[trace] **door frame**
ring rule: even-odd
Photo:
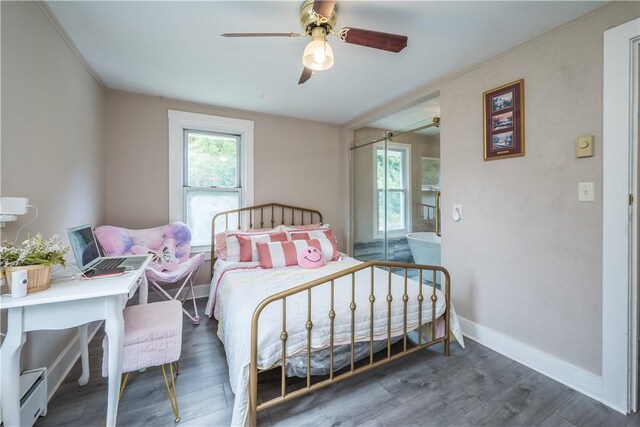
[[[604,32],[603,105],[603,226],[602,365],[602,402],[624,414],[637,410],[637,283],[637,245],[638,239],[637,220],[637,126],[638,122],[637,91],[637,51],[640,38],[640,18],[639,18]],[[629,204],[629,195],[634,195],[636,199],[634,203]]]

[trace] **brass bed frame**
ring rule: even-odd
[[[444,267],[382,261],[370,261],[272,295],[261,302],[254,312],[251,324],[251,354],[249,388],[249,419],[252,426],[256,425],[258,412],[288,401],[367,371],[436,344],[443,343],[445,356],[449,356],[450,346],[450,275]],[[280,396],[267,400],[258,401],[258,374],[273,368],[261,370],[257,369],[258,351],[258,328],[260,315],[267,305],[280,302],[282,309],[282,330],[280,336],[282,352],[280,363],[281,369],[281,379]],[[287,298],[300,293],[307,293],[307,320],[305,326],[307,333],[306,360],[306,387],[287,392],[286,361],[286,342],[288,338],[286,311]],[[224,217],[225,229],[228,229],[230,215],[236,215],[239,230],[243,223],[251,228],[258,211],[260,228],[264,227],[266,209],[269,224],[273,227],[277,222],[284,224],[290,220],[290,225],[304,225],[305,215],[310,218],[309,225],[316,216],[322,223],[322,214],[316,210],[274,203],[269,203],[217,213],[212,220],[212,273],[215,260],[215,238],[216,222]],[[312,289],[330,283],[330,309],[327,315],[330,321],[329,340],[329,377],[315,383],[311,382],[311,333],[314,325],[311,319]],[[351,301],[347,301],[351,312],[350,366],[334,374],[334,322],[335,314],[334,288],[336,279],[351,275]],[[354,359],[355,337],[355,276],[358,271],[371,270],[371,292],[369,296],[370,309],[369,362],[357,367]],[[376,299],[374,289],[374,270],[377,268],[387,269],[388,274],[387,297],[387,336],[386,357],[374,361],[373,333],[374,329],[374,306]],[[430,324],[431,340],[423,339],[423,334],[419,331],[417,345],[408,348],[407,326],[408,302],[410,298],[407,292],[408,274],[409,270],[418,270],[419,292],[417,297],[418,305],[418,331],[422,330],[423,324]],[[392,274],[397,274],[398,269],[404,272],[404,286],[402,298],[404,304],[403,321],[403,336],[400,351],[392,352],[391,322],[392,286]],[[444,311],[445,332],[442,337],[436,338],[436,303],[438,299],[435,286],[437,272],[441,272],[444,278],[445,313]],[[423,294],[423,279],[425,270],[432,273],[432,295]],[[422,319],[422,310],[425,297],[431,300],[431,319]],[[296,217],[301,220],[296,224]]]

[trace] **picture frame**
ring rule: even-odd
[[[491,160],[511,157],[524,156],[525,152],[524,124],[524,80],[521,79],[484,92],[483,99],[484,160]]]

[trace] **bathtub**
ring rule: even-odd
[[[441,265],[441,238],[433,232],[416,232],[407,234],[406,236],[410,250],[416,264],[434,265],[439,266]],[[441,274],[437,274],[437,283],[441,284]],[[431,281],[431,277],[427,279]]]

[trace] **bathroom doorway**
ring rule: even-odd
[[[440,188],[440,111],[439,98],[434,98],[355,130],[352,145],[351,167],[352,179],[352,254],[356,259],[364,261],[376,259],[390,261],[440,265],[440,238],[436,234],[438,211],[436,204]]]

